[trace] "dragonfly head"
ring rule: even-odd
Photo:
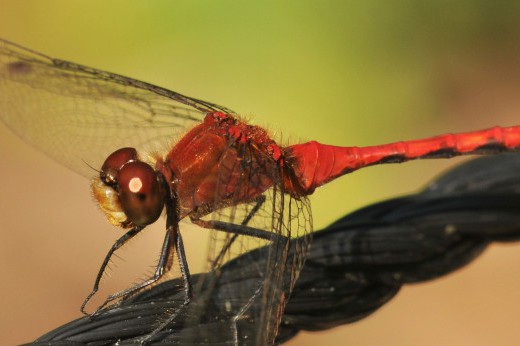
[[[166,192],[161,180],[161,175],[145,162],[139,160],[137,152],[134,148],[122,148],[110,154],[103,164],[99,176],[93,179],[91,186],[94,197],[98,202],[101,209],[107,217],[111,224],[125,228],[136,226],[144,226],[155,222],[159,217],[164,207]]]

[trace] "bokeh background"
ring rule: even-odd
[[[242,1],[8,1],[0,0],[0,36],[47,54],[151,82],[193,96],[226,105],[282,136],[283,141],[315,140],[336,145],[369,145],[500,125],[520,124],[520,3],[516,1],[459,0],[413,1]],[[89,291],[103,256],[121,231],[109,226],[90,198],[88,182],[18,139],[0,122],[0,336],[4,345],[24,343],[80,315],[79,306]],[[339,344],[348,345],[517,345],[520,340],[518,317],[520,310],[520,244],[492,246],[476,262],[448,277],[403,289],[393,301],[365,320],[329,331],[299,334],[289,345]],[[317,191],[312,198],[316,230],[348,212],[383,199],[415,191],[458,160],[413,162],[402,165],[372,167],[343,178]],[[133,254],[122,253],[124,260],[144,261],[156,258],[163,235],[160,224],[140,239]],[[191,258],[203,258],[202,230],[188,230],[184,235]]]

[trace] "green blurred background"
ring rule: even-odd
[[[43,53],[151,82],[188,95],[225,105],[248,117],[253,123],[268,127],[284,143],[314,139],[328,144],[361,146],[467,130],[520,123],[520,1],[296,1],[288,2],[266,1],[11,1],[0,1],[0,36]],[[79,315],[79,306],[89,290],[104,254],[121,233],[108,225],[89,197],[88,182],[26,145],[0,123],[0,215],[2,222],[0,229],[0,333],[3,345],[26,342]],[[520,339],[517,318],[520,308],[520,246],[493,246],[479,260],[456,274],[431,283],[405,288],[392,302],[370,318],[357,323],[321,333],[304,333],[288,344],[292,345],[337,344],[362,345],[516,345]],[[382,199],[415,191],[444,169],[458,160],[408,163],[404,165],[374,167],[353,174],[316,191],[312,198],[315,229],[322,227],[349,211]],[[137,246],[137,261],[156,257],[163,234],[160,224]],[[200,230],[188,231],[185,240],[193,257],[202,258],[205,248],[198,239]]]

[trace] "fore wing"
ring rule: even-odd
[[[109,154],[118,148],[132,146],[139,150],[152,151],[163,149],[178,135],[199,122],[206,112],[218,110],[233,113],[229,109],[207,102],[188,97],[141,81],[46,56],[7,41],[0,39],[0,119],[19,136],[54,159],[82,175],[90,178],[95,173],[89,166],[98,169]]]

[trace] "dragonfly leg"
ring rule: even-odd
[[[195,224],[201,227],[209,229],[213,229],[225,232],[234,233],[240,235],[245,235],[261,239],[273,241],[278,239],[281,237],[286,238],[286,237],[267,231],[243,225],[238,225],[236,224],[218,221],[209,221],[197,219],[190,220]]]
[[[179,314],[190,302],[192,298],[192,290],[191,279],[184,249],[182,238],[178,232],[175,245],[183,278],[184,284],[185,295],[185,299],[182,305],[177,308],[175,312],[171,315],[156,328],[150,333],[143,337],[138,340],[141,345],[145,345],[149,342],[153,341],[157,334],[163,330],[172,322],[176,319]]]
[[[158,262],[153,276],[137,285],[110,295],[106,299],[91,316],[96,316],[102,308],[106,306],[109,303],[119,298],[129,295],[142,289],[156,282],[168,271],[172,264],[171,250],[174,246],[177,247],[177,243],[176,239],[180,239],[180,234],[177,233],[175,228],[170,228],[166,233],[161,252],[160,258]]]
[[[264,202],[266,197],[262,196],[257,199],[257,203],[249,213],[241,224],[236,224],[227,222],[211,220],[205,220],[195,217],[191,217],[191,222],[203,228],[210,229],[231,233],[238,235],[245,235],[261,239],[272,241],[276,240],[283,236],[271,232],[256,228],[247,226],[247,224],[256,213]]]
[[[86,315],[90,315],[86,312],[85,308],[91,298],[95,295],[99,288],[100,282],[114,252],[124,245],[128,241],[145,228],[142,226],[136,226],[130,230],[117,240],[113,245],[107,254],[101,266],[95,281],[93,289],[85,299],[80,309],[81,312]]]
[[[263,194],[256,199],[256,203],[252,210],[248,214],[241,223],[242,226],[247,226],[252,217],[257,213],[260,208],[264,203],[266,199]],[[222,258],[227,251],[232,245],[237,238],[238,238],[239,234],[235,233],[232,237],[227,240],[223,247],[220,251],[217,257],[212,261],[211,267],[213,267],[218,263],[219,263]]]

